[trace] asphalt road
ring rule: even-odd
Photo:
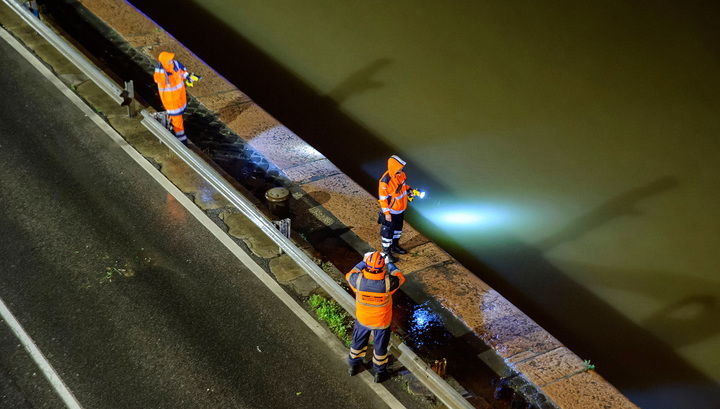
[[[0,111],[0,296],[84,408],[217,408],[256,407],[373,408],[386,406],[361,379],[347,377],[345,360],[328,352],[324,343],[198,221],[59,90],[4,41],[0,41],[0,93],[4,105]],[[61,401],[5,323],[0,321],[0,408],[62,408]]]

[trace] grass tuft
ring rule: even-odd
[[[309,300],[311,306],[319,318],[325,321],[333,332],[349,347],[351,342],[352,317],[335,301],[319,295],[312,295]]]

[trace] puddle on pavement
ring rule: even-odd
[[[453,337],[445,327],[442,317],[438,314],[432,311],[428,301],[419,305],[411,303],[406,297],[396,297],[394,300],[394,316],[396,323],[403,330],[405,343],[415,351],[424,351],[426,358],[433,360],[437,360],[445,358],[450,344]]]

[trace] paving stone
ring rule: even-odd
[[[198,101],[204,105],[208,110],[217,112],[226,107],[235,107],[239,105],[244,105],[252,103],[249,97],[237,89],[232,89],[232,90],[221,92],[216,92],[210,95],[200,96],[197,97]],[[218,118],[226,124],[231,121],[234,117],[225,117],[221,116]]]
[[[478,300],[482,300],[482,295],[489,291],[490,287],[478,278],[467,271],[463,266],[456,262],[443,264],[435,265],[415,273],[417,280],[422,280],[426,287],[428,294],[432,295],[440,299],[451,300],[456,303],[453,308],[457,316],[473,316],[478,314],[479,310]]]
[[[154,158],[162,165],[161,172],[179,188],[183,192],[193,194],[198,190],[202,179],[181,159],[175,156],[169,149],[167,152],[168,156]]]
[[[585,370],[585,366],[584,361],[564,346],[536,356],[531,359],[517,363],[514,367],[532,382],[541,387],[565,377],[576,374]]]
[[[226,125],[242,138],[249,141],[255,136],[281,125],[278,121],[255,104],[251,104],[250,107],[239,109],[237,115],[230,117],[224,112],[220,113]]]
[[[55,72],[65,74],[81,74],[82,72],[69,61],[62,56],[56,48],[46,42],[41,42],[37,42],[28,44],[35,54],[42,60],[52,66]],[[32,36],[34,39],[39,40],[38,36]]]
[[[326,210],[321,206],[317,206],[309,209],[308,208],[308,212],[314,216],[319,221],[326,226],[331,226],[336,223],[336,219],[330,215],[328,215]]]
[[[82,84],[81,84],[76,87],[76,92],[92,106],[93,106],[95,110],[105,115],[114,114],[122,115],[126,114],[127,109],[108,97],[107,93],[92,81],[88,81]]]
[[[231,206],[230,202],[218,191],[211,186],[208,182],[201,178],[200,184],[194,194],[195,196],[195,204],[204,210],[211,210]]]
[[[124,1],[108,0],[79,0],[83,5],[96,16],[105,22],[117,32],[124,37],[131,37],[135,35],[153,32],[157,27],[151,20],[146,18],[136,9],[128,3]]]
[[[250,145],[276,166],[282,170],[320,160],[325,158],[321,153],[301,139],[284,126],[276,126],[249,139]]]
[[[473,327],[474,331],[503,358],[508,358],[520,353],[527,351],[532,351],[538,353],[551,350],[561,346],[561,343],[524,314],[519,314],[515,315],[508,315],[502,318],[491,321],[487,323],[482,327]]]
[[[288,255],[284,254],[271,260],[269,264],[271,272],[273,273],[280,284],[286,285],[297,278],[307,274]]]
[[[161,29],[157,26],[156,31],[126,37],[126,39],[131,46],[141,51],[147,55],[151,55],[153,47],[159,47],[173,40]]]
[[[303,297],[307,297],[313,294],[320,294],[319,290],[321,289],[320,285],[309,275],[306,274],[295,279],[290,282],[291,287],[295,293]]]
[[[298,184],[302,184],[322,179],[328,177],[337,175],[342,173],[333,163],[326,159],[322,159],[307,163],[306,163],[293,167],[282,169],[291,181]]]
[[[369,241],[377,237],[379,227],[367,221],[377,221],[379,206],[374,197],[345,175],[342,174],[311,182],[303,185],[303,189],[320,204],[363,239]]]
[[[148,131],[137,118],[129,118],[127,115],[127,111],[124,107],[120,107],[121,113],[116,113],[108,114],[107,117],[110,124],[118,133],[124,136],[129,135],[145,134],[145,138],[151,138],[157,141],[157,138]]]
[[[408,255],[399,256],[402,261],[398,263],[398,266],[405,275],[411,274],[415,272],[440,263],[444,263],[453,260],[447,253],[432,242],[428,242],[424,244],[410,248],[411,247],[405,247],[408,251]]]
[[[587,371],[556,382],[546,386],[543,390],[547,396],[555,402],[560,407],[564,409],[637,409],[638,407],[631,402],[607,381],[594,371]]]
[[[561,343],[494,290],[490,289],[479,296],[477,300],[479,311],[465,321],[473,331],[509,363],[515,363],[554,349],[561,347]]]
[[[202,78],[191,87],[187,85],[186,90],[196,98],[206,97],[220,93],[230,92],[235,90],[234,86],[228,82],[216,72],[207,66],[193,54],[190,54],[191,58],[187,58],[188,64],[185,63],[186,60],[181,60],[189,73],[194,73]],[[185,58],[183,54],[177,58]]]
[[[137,128],[137,131],[132,131],[128,128],[122,135],[136,150],[146,158],[150,158],[158,162],[156,158],[169,157],[172,153],[167,146],[163,144],[141,124],[141,128]],[[111,117],[111,124],[113,120]]]
[[[279,246],[275,243],[250,220],[241,213],[234,213],[224,212],[219,216],[226,224],[229,229],[229,234],[243,241],[254,254],[259,257],[269,259],[279,256]]]
[[[535,357],[541,354],[541,353],[533,351],[527,350],[518,353],[505,359],[504,358],[504,363],[510,365],[514,368],[514,364],[521,362],[530,360]]]
[[[79,73],[77,74],[59,74],[58,76],[62,81],[65,84],[69,87],[75,87],[90,80],[84,73]]]
[[[0,22],[2,22],[2,26],[8,31],[22,39],[23,41],[25,40],[24,36],[20,35],[21,32],[30,33],[30,32],[35,33],[35,31],[31,28],[23,21],[21,17],[16,14],[11,8],[4,4],[0,4]]]

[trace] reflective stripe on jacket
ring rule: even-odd
[[[379,181],[379,191],[378,195],[380,205],[384,214],[398,214],[403,212],[407,207],[408,191],[412,189],[405,184],[406,178],[405,174],[402,170],[406,162],[394,155],[388,159],[388,171],[383,175]]]
[[[169,115],[181,115],[186,107],[186,95],[184,81],[189,75],[184,66],[179,62],[173,59],[175,54],[167,52],[162,52],[159,57],[159,61],[155,69],[153,79],[158,85],[158,90],[162,103]]]
[[[404,276],[397,269],[393,269],[388,273],[384,270],[374,274],[365,269],[366,265],[362,260],[346,275],[346,279],[356,295],[356,316],[359,323],[370,329],[384,329],[390,326],[392,315],[392,295],[404,282]],[[385,268],[392,269],[389,265]]]

